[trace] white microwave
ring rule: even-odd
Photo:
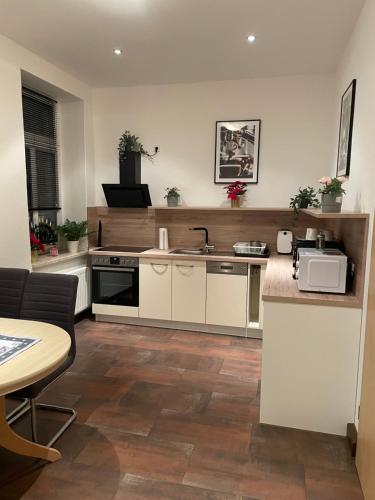
[[[323,249],[301,248],[298,250],[297,265],[297,271],[296,275],[298,280],[298,286],[299,290],[303,291],[322,292],[344,294],[346,291],[347,265],[347,256],[337,249]]]

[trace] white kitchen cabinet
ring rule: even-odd
[[[172,269],[172,321],[199,323],[205,323],[206,299],[206,263],[194,261],[180,261],[178,260],[173,262]]]
[[[264,306],[264,318],[262,360],[262,385],[260,405],[260,422],[273,425],[341,435],[346,435],[347,422],[353,422],[355,411],[358,364],[361,324],[361,309],[329,306],[316,305],[265,301]]]
[[[248,285],[247,264],[246,267],[246,274],[241,275],[231,274],[228,266],[228,274],[223,274],[207,273],[207,279],[206,317],[206,324],[246,328],[247,324],[248,298]]]
[[[170,260],[160,259],[139,259],[139,318],[149,318],[161,320],[171,320],[171,299],[172,285],[171,281],[172,271],[172,265]]]

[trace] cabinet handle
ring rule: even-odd
[[[195,266],[193,265],[188,265],[180,264],[176,264],[176,267],[187,268],[192,268]]]
[[[222,269],[233,269],[233,264],[221,264],[220,267]]]
[[[151,262],[150,264],[153,266],[163,266],[167,267],[169,265],[167,264],[161,263],[157,263]]]

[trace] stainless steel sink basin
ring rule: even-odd
[[[170,254],[185,255],[202,255],[205,253],[203,249],[177,249],[175,250],[170,252]]]

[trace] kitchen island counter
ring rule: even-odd
[[[293,271],[291,255],[284,255],[272,254],[268,260],[262,295],[263,301],[270,302],[278,302],[304,304],[343,307],[358,308],[362,308],[362,301],[360,297],[352,293],[340,294],[309,292],[305,292],[299,291],[297,281],[292,277]]]

